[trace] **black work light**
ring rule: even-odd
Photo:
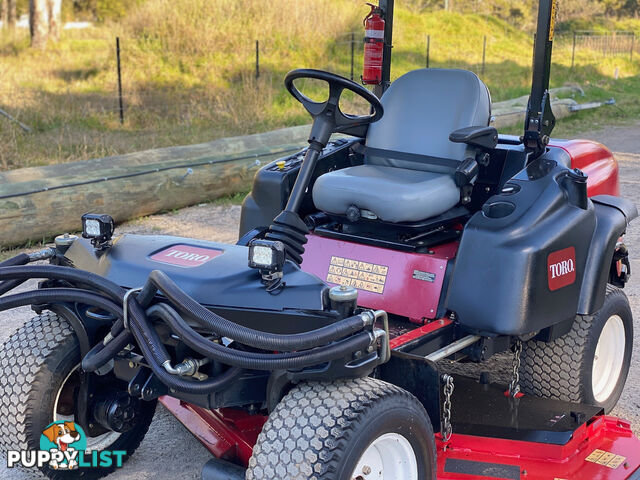
[[[274,274],[282,271],[285,261],[285,248],[283,243],[279,241],[274,241],[258,239],[254,239],[249,244],[249,267],[258,269],[263,273]]]
[[[102,246],[112,238],[115,227],[115,222],[111,216],[104,214],[99,214],[87,213],[82,216],[82,237],[90,239],[94,246]]]

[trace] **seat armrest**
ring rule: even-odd
[[[497,146],[498,140],[498,133],[495,127],[487,126],[473,126],[456,130],[450,134],[449,139],[451,142],[458,143],[464,143],[470,146],[486,149],[493,149]]]

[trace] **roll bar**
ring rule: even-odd
[[[555,117],[552,111],[549,93],[549,87],[552,51],[558,5],[558,0],[540,0],[534,49],[532,84],[531,92],[527,110],[522,140],[529,154],[529,162],[538,157],[544,152],[556,123]],[[390,78],[393,32],[393,22],[394,0],[379,0],[381,15],[385,22],[382,79],[381,83],[374,88],[374,93],[380,98],[391,83]]]

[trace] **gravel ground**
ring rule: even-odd
[[[159,407],[149,432],[139,448],[123,469],[108,476],[110,480],[125,479],[150,480],[199,478],[202,466],[211,456],[192,435],[162,407]],[[237,237],[237,227],[240,215],[240,206],[220,206],[205,204],[162,215],[152,216],[130,222],[119,227],[119,232],[178,235],[224,242],[234,242]],[[625,127],[611,127],[586,134],[583,137],[601,141],[615,152],[620,165],[622,195],[640,204],[640,123]],[[635,273],[625,290],[636,316],[636,334],[635,349],[631,369],[625,390],[614,414],[630,420],[636,434],[640,434],[640,274]],[[0,342],[6,340],[29,316],[31,312],[27,307],[9,312],[0,313]],[[640,272],[640,220],[628,230],[626,242],[630,249],[633,272]],[[8,480],[20,480],[37,477],[16,469],[8,470],[3,461],[0,465],[0,478]],[[491,367],[492,372],[505,371],[505,359],[497,359]],[[33,288],[35,281],[24,286],[21,290]]]

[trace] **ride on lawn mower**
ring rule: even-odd
[[[638,212],[631,203],[618,197],[618,170],[611,153],[599,143],[549,139],[555,123],[548,92],[556,1],[540,0],[532,90],[523,137],[502,136],[491,126],[490,93],[479,77],[465,70],[415,70],[389,83],[394,0],[382,0],[374,13],[385,21],[380,81],[373,93],[350,80],[319,70],[295,70],[286,75],[285,86],[313,117],[308,149],[261,168],[243,205],[239,243],[228,245],[179,237],[114,235],[114,222],[108,215],[83,215],[83,238],[61,234],[52,248],[11,258],[0,265],[0,291],[3,295],[30,278],[43,279],[37,290],[2,296],[0,311],[30,304],[39,315],[20,328],[0,349],[3,427],[2,448],[16,464],[14,452],[42,450],[43,435],[64,451],[81,429],[87,439],[82,458],[37,464],[49,478],[100,478],[116,468],[116,462],[88,462],[107,451],[131,455],[145,435],[159,400],[216,456],[203,467],[203,479],[406,479],[640,479],[640,443],[624,420],[607,416],[622,392],[630,364],[633,334],[632,313],[622,289],[631,271],[622,236]],[[505,351],[514,358],[510,385],[494,385],[488,372],[472,377],[454,373],[459,365],[481,363]],[[345,89],[369,102],[370,115],[346,115],[339,107]],[[306,78],[327,83],[329,99],[315,103],[297,87]],[[26,263],[47,258],[51,265]],[[329,141],[333,133],[350,135]]]

